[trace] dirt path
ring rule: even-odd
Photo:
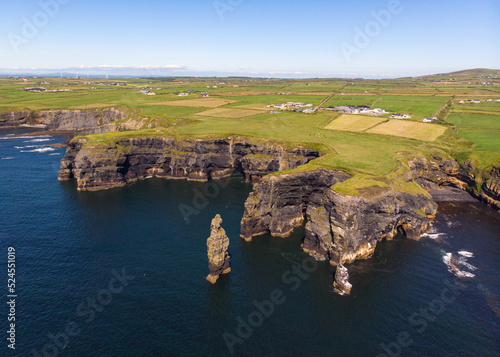
[[[383,99],[384,98],[379,98],[375,100],[372,104],[370,108],[371,109],[373,109],[375,105],[378,101]]]
[[[452,97],[449,101],[444,104],[434,115],[434,117],[437,117],[441,112],[442,111],[453,101],[454,97]]]
[[[341,87],[338,91],[331,94],[322,101],[318,106],[314,108],[313,112],[315,112],[330,100],[336,93],[340,93],[347,85],[347,83],[342,87]]]

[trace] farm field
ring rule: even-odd
[[[382,118],[358,115],[343,114],[334,120],[324,127],[324,129],[349,131],[358,132],[365,130],[372,127],[377,124],[381,123],[388,119]]]
[[[235,102],[234,100],[219,98],[200,98],[198,99],[190,99],[170,101],[166,101],[150,103],[147,103],[147,105],[160,105],[172,106],[195,107],[203,107],[214,108]]]
[[[465,129],[460,130],[460,135],[466,139],[476,144],[475,150],[484,151],[500,151],[500,131],[489,131],[483,130]]]
[[[217,108],[197,113],[197,115],[204,116],[216,117],[227,118],[242,118],[257,115],[263,113],[261,111],[246,109],[233,109],[221,108]]]
[[[390,79],[385,80],[321,79],[211,78],[145,78],[109,79],[29,78],[25,81],[9,78],[0,78],[0,113],[21,110],[38,111],[48,109],[87,109],[100,110],[111,108],[126,111],[128,118],[120,120],[121,124],[127,122],[128,130],[87,136],[89,140],[108,143],[121,137],[143,136],[206,137],[235,135],[281,143],[292,146],[301,145],[320,150],[323,156],[302,167],[304,170],[319,167],[342,169],[361,176],[347,184],[347,192],[353,192],[351,185],[358,185],[361,190],[364,185],[373,186],[372,177],[388,177],[401,168],[401,159],[418,155],[458,155],[462,158],[480,154],[484,162],[495,160],[499,156],[489,154],[499,150],[499,133],[500,103],[458,104],[459,98],[500,98],[500,88],[486,88],[479,82],[467,78],[467,82],[432,82],[434,77]],[[413,118],[409,120],[388,120],[389,114],[378,117],[342,114],[321,109],[312,114],[287,111],[274,116],[268,112],[278,110],[267,105],[291,102],[312,103],[315,107],[331,94],[335,95],[323,106],[364,105],[382,108],[391,113],[396,112],[409,113]],[[421,119],[433,115],[450,102],[437,123],[422,123]],[[69,89],[65,91],[32,93],[23,89],[41,85],[51,90]],[[140,90],[147,90],[157,93],[153,97],[136,92]],[[453,125],[460,126],[460,130],[446,130]],[[179,92],[190,93],[184,97],[178,97]],[[208,93],[211,97],[203,98],[202,93]]]
[[[453,112],[447,117],[447,121],[457,126],[462,127],[476,128],[489,129],[496,129],[500,130],[500,115],[478,114]]]
[[[362,105],[371,106],[374,104],[374,108],[380,108],[392,113],[396,112],[407,113],[416,118],[421,119],[432,116],[444,105],[451,99],[451,97],[445,96],[426,96],[412,95],[414,96],[402,95],[398,96],[392,95],[337,95],[330,99],[326,105],[327,106],[345,106],[352,105],[357,106]]]
[[[424,141],[434,141],[446,131],[447,127],[435,124],[411,122],[411,121],[398,120],[396,119],[379,125],[367,131],[369,133],[397,136]]]

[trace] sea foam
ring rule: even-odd
[[[477,268],[471,264],[467,262],[467,256],[462,256],[458,257],[453,255],[451,252],[443,252],[442,260],[448,268],[448,272],[452,273],[458,277],[471,278],[477,276],[469,271],[477,271]],[[473,254],[469,252],[465,252],[472,254],[471,256],[472,258]]]
[[[41,153],[48,152],[56,150],[55,149],[48,147],[42,147],[44,148],[39,148],[31,150],[21,150],[21,152],[37,152]]]

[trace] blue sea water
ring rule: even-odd
[[[122,188],[97,192],[77,192],[75,182],[57,182],[57,173],[64,149],[43,146],[65,140],[59,136],[13,138],[8,135],[19,131],[1,131],[0,139],[0,267],[5,273],[0,274],[2,334],[0,356],[231,356],[456,356],[500,356],[500,221],[498,213],[479,203],[442,203],[432,232],[417,242],[403,238],[380,242],[373,258],[348,265],[353,290],[351,296],[339,296],[332,291],[332,280],[335,269],[326,262],[313,262],[300,248],[303,229],[299,229],[289,238],[258,237],[248,244],[238,237],[244,202],[252,187],[238,177],[223,180],[218,185],[220,193],[211,195],[204,207],[193,201],[209,184],[151,179]],[[220,213],[229,238],[232,272],[211,286],[204,278],[208,273],[206,245],[211,219]],[[7,247],[16,249],[16,350],[8,349]],[[184,203],[198,210],[186,220],[178,207]],[[459,272],[452,269],[447,260],[450,252],[459,260]],[[260,313],[256,305],[263,305],[268,309]],[[262,301],[275,300],[272,306]]]

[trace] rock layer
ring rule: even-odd
[[[179,178],[202,181],[230,176],[237,173],[243,173],[248,181],[255,181],[272,172],[296,168],[319,156],[319,152],[298,147],[293,149],[286,149],[277,144],[255,143],[243,138],[199,139],[188,139],[178,140],[168,137],[143,137],[139,138],[124,138],[112,143],[100,144],[87,144],[85,139],[71,140],[65,156],[61,161],[61,168],[58,179],[62,181],[76,177],[79,190],[97,190],[123,186],[141,179],[150,177]]]
[[[269,233],[274,236],[283,237],[290,235],[294,228],[306,220],[303,250],[319,260],[329,259],[332,265],[336,265],[370,257],[374,252],[377,242],[384,238],[391,239],[399,232],[416,239],[429,228],[431,219],[436,212],[437,206],[429,195],[420,195],[391,191],[382,191],[370,198],[358,196],[344,196],[330,189],[333,184],[344,181],[350,177],[347,173],[335,170],[318,169],[313,171],[271,175],[264,178],[256,185],[245,204],[245,211],[241,226],[241,237],[249,241],[253,236]]]
[[[25,124],[32,125],[44,125],[47,130],[80,131],[79,134],[87,134],[95,132],[113,131],[119,129],[114,122],[118,120],[126,118],[126,114],[113,108],[110,108],[101,110],[93,109],[85,110],[44,110],[36,112],[26,111],[28,110],[14,112],[0,113],[0,127],[7,127],[17,126]]]
[[[274,236],[283,237],[289,236],[295,227],[302,225],[306,216],[306,210],[311,200],[317,197],[324,196],[326,191],[334,184],[352,177],[343,171],[319,169],[313,171],[271,175],[266,177],[256,184],[245,203],[245,212],[241,224],[241,237],[248,241],[254,236],[269,233]]]
[[[211,234],[207,241],[207,253],[210,273],[206,278],[206,280],[213,284],[216,282],[221,274],[226,274],[231,271],[230,264],[230,257],[228,253],[229,239],[225,231],[221,226],[222,220],[219,214],[217,214],[211,223]]]
[[[455,160],[449,159],[443,159],[439,157],[435,157],[431,160],[424,158],[415,158],[409,162],[409,167],[415,178],[422,186],[428,190],[437,190],[442,186],[452,186],[466,191],[473,196],[496,209],[500,209],[500,166],[494,166],[489,169],[485,170],[478,169],[470,160],[465,160],[460,166]]]

